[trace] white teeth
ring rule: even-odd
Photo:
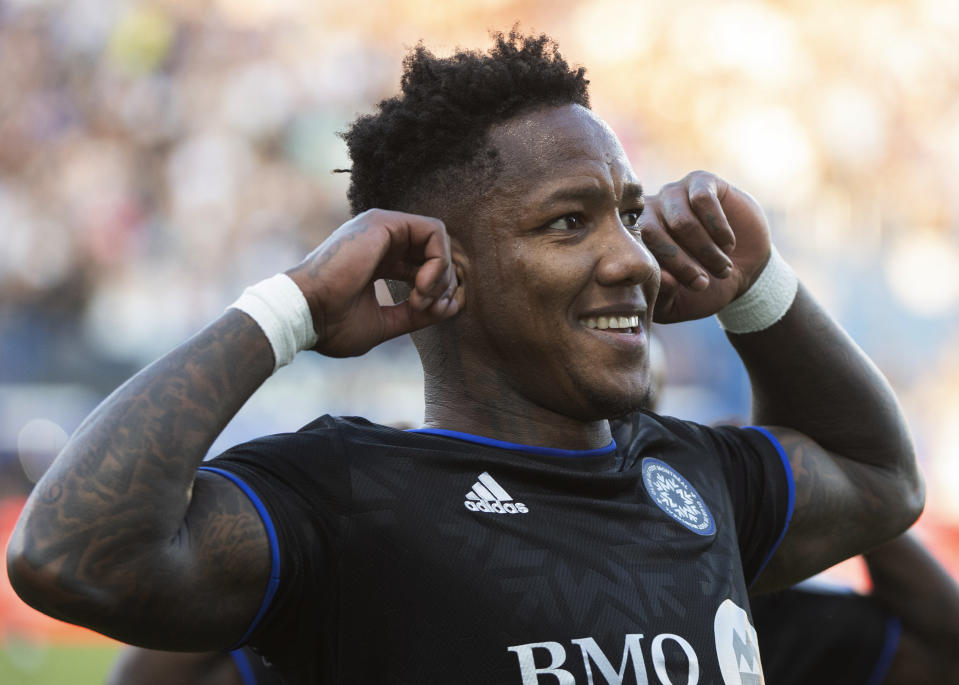
[[[602,316],[594,318],[593,317],[582,319],[581,322],[586,328],[603,330],[610,329],[621,329],[638,328],[641,318],[637,315],[629,316]]]

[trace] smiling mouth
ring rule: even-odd
[[[625,315],[623,316],[607,316],[591,317],[579,320],[585,327],[590,329],[607,330],[617,333],[639,333],[640,316],[636,315]]]

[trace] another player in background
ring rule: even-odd
[[[251,644],[292,683],[537,683],[543,676],[567,685],[595,678],[728,683],[763,680],[747,589],[778,589],[902,533],[922,511],[923,488],[907,427],[891,389],[874,366],[810,296],[772,247],[767,219],[751,197],[710,173],[695,172],[646,198],[616,134],[590,109],[583,69],[570,69],[547,37],[498,36],[493,50],[438,59],[419,46],[405,62],[402,94],[356,122],[346,136],[353,164],[349,199],[355,215],[299,265],[254,287],[216,321],[117,389],[80,427],[32,493],[9,547],[9,573],[21,597],[43,611],[143,647],[201,651]],[[331,356],[358,355],[389,338],[412,331],[425,372],[426,426],[403,432],[354,418],[323,417],[296,433],[253,440],[200,467],[205,454],[225,424],[274,370],[305,348]],[[648,390],[647,337],[654,314],[664,324],[718,314],[751,377],[756,428],[708,427],[677,419],[636,413],[630,441],[616,446],[608,421],[641,408]],[[377,304],[372,283],[385,277],[409,299],[390,308]]]
[[[845,685],[959,685],[959,586],[912,534],[908,533],[864,555],[873,588],[868,596],[809,584],[751,599],[767,680],[778,685],[806,685],[810,683],[835,683]]]

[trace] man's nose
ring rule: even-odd
[[[611,286],[622,285],[642,285],[653,279],[658,282],[660,274],[660,268],[656,260],[644,244],[638,230],[631,230],[624,226],[618,215],[613,219],[607,221],[598,235],[599,252],[596,275],[601,285]]]

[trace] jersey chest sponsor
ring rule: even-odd
[[[696,685],[699,681],[700,668],[698,655],[692,645],[682,636],[669,633],[658,634],[649,639],[642,633],[625,635],[623,651],[618,669],[591,636],[572,640],[568,648],[559,642],[548,641],[511,646],[507,650],[516,654],[522,685],[542,685],[546,684],[571,685],[602,683],[621,685],[625,682],[640,685]],[[667,668],[667,650],[681,650],[685,655],[687,663],[684,678],[672,679]],[[575,676],[573,670],[585,673],[585,679]]]
[[[639,685],[697,685],[700,681],[700,656],[690,642],[681,635],[663,632],[650,637],[640,633],[625,634],[618,669],[592,636],[569,640],[569,646],[557,641],[545,641],[509,646],[507,650],[515,655],[522,685],[568,685],[593,684],[623,685],[627,683]],[[756,633],[745,610],[727,598],[718,607],[713,620],[716,654],[723,685],[765,685]]]

